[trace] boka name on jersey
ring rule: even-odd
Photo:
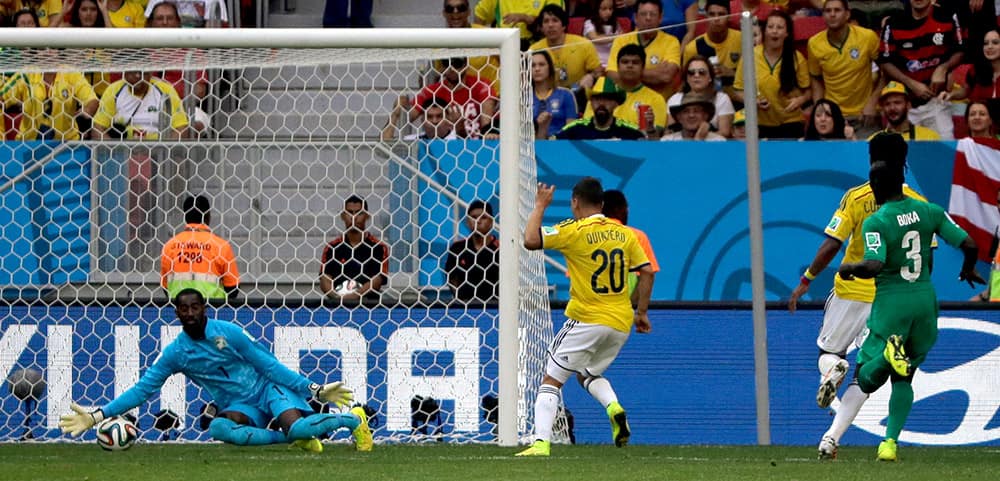
[[[910,225],[921,221],[916,211],[910,211],[912,212],[897,215],[896,217],[899,226],[905,226]]]

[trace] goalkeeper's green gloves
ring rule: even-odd
[[[337,382],[321,385],[314,383],[309,386],[309,389],[312,393],[315,399],[341,407],[348,405],[353,401],[353,392],[345,386],[343,382]]]
[[[83,433],[105,418],[103,411],[99,409],[89,412],[79,405],[75,403],[71,403],[72,413],[61,416],[58,424],[63,433],[67,433],[74,437]]]

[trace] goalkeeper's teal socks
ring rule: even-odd
[[[268,445],[288,442],[288,439],[283,432],[239,424],[229,419],[225,418],[217,417],[209,424],[209,432],[212,437],[217,440],[232,444],[246,446]]]
[[[341,428],[346,428],[352,431],[357,428],[360,422],[357,416],[349,413],[324,413],[320,414],[313,414],[299,419],[293,423],[289,430],[288,435],[288,440],[294,440],[315,438],[327,434],[331,434]]]

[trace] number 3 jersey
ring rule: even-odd
[[[889,291],[911,290],[923,287],[932,288],[930,281],[931,242],[936,233],[949,244],[956,247],[967,237],[967,233],[955,224],[939,205],[906,197],[901,200],[887,202],[879,210],[863,222],[863,238],[865,249],[864,260],[879,260],[885,264],[874,280],[878,294]]]
[[[650,263],[632,230],[599,213],[586,218],[564,221],[554,226],[545,226],[541,229],[543,248],[559,251],[565,256],[570,278],[570,298],[565,313],[567,317],[581,322],[605,325],[622,332],[630,332],[633,321],[633,312],[628,289],[628,274]]]
[[[826,235],[847,244],[842,263],[856,263],[861,261],[864,255],[864,243],[862,237],[862,226],[864,221],[881,207],[876,202],[869,183],[865,183],[850,189],[845,193],[838,207],[824,231]],[[852,281],[845,281],[838,276],[834,274],[834,291],[839,298],[869,303],[873,302],[875,294],[875,285],[872,279],[856,279]],[[927,200],[904,183],[903,190],[904,195],[920,200]],[[936,246],[936,242],[931,246]]]

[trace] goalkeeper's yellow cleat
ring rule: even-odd
[[[613,439],[615,446],[620,447],[626,446],[630,437],[630,430],[624,408],[617,402],[613,402],[608,405],[606,411],[611,423]]]
[[[897,442],[893,439],[886,439],[879,444],[877,452],[877,459],[880,461],[889,461],[893,462],[897,461]]]
[[[373,440],[372,433],[368,424],[368,418],[362,406],[356,406],[350,410],[351,413],[358,417],[360,421],[358,426],[354,430],[352,434],[354,438],[356,450],[365,452],[372,451],[373,447]]]
[[[898,335],[889,335],[884,352],[884,357],[896,373],[904,377],[909,376],[910,372],[910,361],[905,352],[902,338]]]
[[[314,453],[322,453],[324,448],[322,443],[316,438],[312,438],[310,439],[304,439],[296,440],[290,445],[290,449],[293,448],[297,448],[307,452]]]
[[[529,456],[533,457],[537,456],[546,457],[550,456],[550,441],[537,440],[530,446],[524,450],[515,454],[518,457],[527,457]]]

